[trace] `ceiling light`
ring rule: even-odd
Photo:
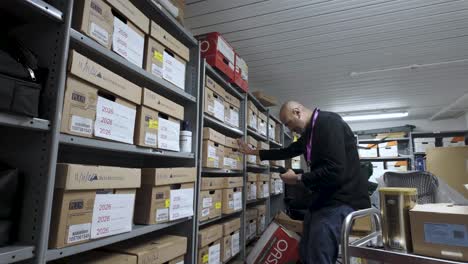
[[[408,112],[395,112],[393,113],[385,113],[373,114],[353,115],[347,115],[343,116],[343,120],[348,121],[360,121],[369,120],[388,119],[399,118],[406,117],[408,116]]]

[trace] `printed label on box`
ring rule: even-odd
[[[234,126],[237,127],[239,126],[239,114],[237,110],[231,109],[230,110],[230,117],[228,122],[229,124]]]
[[[251,184],[250,189],[250,197],[249,201],[250,200],[256,199],[257,195],[257,187],[255,183],[253,184]]]
[[[467,247],[468,245],[468,234],[466,226],[462,224],[456,224],[434,223],[424,223],[424,229],[425,241],[426,243],[448,245],[452,246]]]
[[[231,159],[231,168],[236,169],[238,167],[238,163],[237,160],[233,159]]]
[[[248,155],[248,160],[250,163],[254,163],[255,165],[256,161],[256,156],[254,155]]]
[[[249,222],[249,234],[248,236],[250,237],[255,236],[256,232],[256,224],[255,222],[251,222],[250,224]]]
[[[209,197],[207,198],[203,198],[202,204],[203,206],[203,208],[211,207],[213,206],[212,199],[213,198]]]
[[[159,77],[162,77],[162,73],[163,71],[162,67],[161,67],[158,65],[152,63],[151,66],[151,70],[152,74],[153,74]]]
[[[176,151],[180,151],[180,125],[179,123],[164,119],[165,118],[159,118],[158,143],[158,147],[164,149]]]
[[[163,208],[165,209],[157,209],[156,212],[156,222],[168,221],[169,219],[169,209],[167,208]]]
[[[269,195],[269,188],[268,184],[264,184],[263,187],[263,197],[268,197]]]
[[[233,204],[234,210],[241,210],[242,208],[242,192],[235,192],[233,195]]]
[[[220,251],[220,244],[217,244],[210,247],[209,248],[209,254],[208,252],[209,259],[208,263],[211,264],[219,264],[220,262],[220,256],[221,258]]]
[[[81,224],[73,225],[69,226],[67,244],[73,243],[90,239],[91,235],[91,223],[83,223],[85,224]]]
[[[209,215],[210,213],[210,208],[205,208],[203,209],[202,210],[202,217],[205,217]]]
[[[163,57],[163,78],[167,80],[183,90],[185,89],[185,64],[184,64],[173,57],[166,52],[164,52]]]
[[[217,50],[218,50],[229,60],[229,64],[233,64],[235,60],[235,54],[232,48],[220,37],[218,37],[217,46]],[[234,69],[234,66],[232,66],[232,69]],[[231,68],[231,65],[230,66]]]
[[[262,216],[260,220],[260,229],[262,232],[265,228],[265,224],[266,222],[265,216]]]
[[[133,212],[135,200],[135,194],[96,194],[94,204],[92,224],[91,237],[92,239],[99,238],[131,231],[133,219]]]
[[[240,252],[240,240],[239,233],[237,232],[231,236],[231,246],[232,256],[234,256]]]
[[[265,122],[260,122],[258,129],[259,129],[259,133],[265,136],[266,136],[266,131],[267,131]]]
[[[253,116],[250,116],[250,120],[249,121],[250,127],[257,128],[257,119],[255,115],[251,115]]]
[[[131,144],[133,144],[134,125],[135,125],[136,110],[119,104],[101,97],[98,97],[96,112],[96,119],[94,129],[95,136],[113,140]]]
[[[145,139],[144,141],[146,145],[157,146],[157,135],[153,133],[146,132],[145,135]]]
[[[227,166],[231,168],[234,166],[232,165],[234,160],[230,158],[224,157],[224,166]]]
[[[217,152],[215,147],[211,146],[208,146],[208,158],[217,158],[216,152]]]
[[[193,210],[194,188],[188,189],[170,190],[170,220],[176,220],[182,218],[193,216]]]
[[[136,65],[141,68],[143,61],[144,40],[145,39],[127,25],[118,19],[119,18],[114,17],[114,23],[113,42],[112,46],[114,51],[132,63]]]
[[[105,46],[108,46],[109,42],[109,36],[107,31],[98,25],[92,22],[91,21],[90,28],[90,35],[94,37],[94,39]]]
[[[93,120],[88,118],[85,118],[80,116],[72,115],[71,119],[70,130],[73,132],[79,133],[87,135],[91,135],[92,134],[93,126]]]
[[[222,100],[214,100],[214,107],[213,112],[214,110],[214,115],[217,119],[224,120],[224,105]]]
[[[232,200],[231,199],[228,203],[228,207],[231,209],[235,208],[234,207],[234,201]]]

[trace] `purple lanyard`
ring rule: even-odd
[[[307,162],[310,166],[312,151],[312,142],[314,130],[315,124],[318,117],[318,115],[320,111],[317,107],[314,111],[311,124],[311,130],[308,143],[307,142],[306,149],[306,156]]]

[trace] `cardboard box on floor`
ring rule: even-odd
[[[176,184],[161,186],[156,186],[149,184],[144,184],[137,190],[134,219],[135,224],[157,224],[179,219],[181,218],[188,217],[193,215],[193,201],[194,183],[184,183],[182,184]],[[175,204],[170,201],[177,197],[180,197],[177,199],[180,204]]]
[[[209,115],[210,115],[223,122],[225,121],[224,104],[224,98],[225,92],[223,88],[212,79],[208,76],[206,76],[205,93],[204,100],[205,98],[204,107],[204,112]]]
[[[443,180],[451,187],[468,199],[468,190],[463,186],[468,184],[468,169],[467,165],[468,155],[468,145],[463,147],[432,148],[427,149],[426,162],[427,170]]]
[[[49,244],[49,248],[60,248],[71,245],[82,243],[88,240],[130,231],[132,227],[132,219],[135,200],[135,189],[140,187],[141,170],[137,169],[59,163],[57,164],[56,177]],[[100,219],[106,219],[106,221],[97,221]],[[118,214],[119,219],[115,218]]]
[[[114,17],[112,13],[111,8],[107,3],[102,0],[76,0],[74,4],[72,20],[73,29],[74,28],[87,35],[108,49],[111,49]]]
[[[409,213],[410,217],[412,242],[413,250],[417,254],[439,258],[459,261],[468,262],[468,205],[438,204],[424,204],[422,205],[416,205]]]
[[[217,177],[202,177],[201,184],[201,190],[214,190],[221,189],[223,188],[224,182],[223,178]]]
[[[200,191],[199,214],[199,221],[204,221],[215,218],[221,216],[222,212],[222,190],[207,190],[205,191]]]
[[[222,202],[223,200],[222,213],[225,214],[231,214],[242,210],[242,188],[240,187],[236,187],[228,189],[223,189],[223,195]]]
[[[129,240],[105,247],[104,250],[112,252],[116,252],[122,254],[132,255],[137,257],[137,264],[147,264],[149,259],[152,263],[165,263],[186,254],[187,250],[187,243],[188,241],[186,237],[167,235],[162,236],[162,237],[154,239],[145,239],[141,241],[135,240]]]
[[[223,229],[222,225],[218,224],[216,224],[211,226],[204,228],[199,231],[198,238],[199,241],[198,248],[203,248],[212,243],[222,238],[223,234]]]
[[[216,241],[198,250],[198,262],[196,263],[221,263],[221,243],[222,243],[221,239]]]

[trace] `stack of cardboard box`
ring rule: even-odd
[[[126,232],[132,229],[136,190],[140,185],[141,169],[71,164],[57,164],[56,178],[49,243],[49,248],[60,248],[85,242],[91,240]]]
[[[223,226],[220,224],[216,224],[211,226],[201,229],[198,234],[198,263],[221,263],[221,246],[222,242],[221,240],[223,236]]]
[[[257,175],[256,173],[248,172],[247,183],[247,199],[248,201],[257,199]]]
[[[194,183],[196,179],[196,168],[142,168],[142,186],[137,190],[135,212],[135,223],[140,224],[158,224],[192,216],[194,211],[193,207],[194,193]]]
[[[202,177],[201,184],[201,191],[199,195],[199,221],[201,222],[221,216],[222,212],[222,196],[223,192],[222,190],[224,181],[223,178],[215,177]]]
[[[257,197],[258,199],[265,198],[269,197],[270,191],[270,175],[265,173],[261,173],[263,174],[257,174],[257,180],[256,178],[257,184]]]
[[[223,177],[222,194],[222,214],[231,214],[243,210],[242,200],[243,178],[241,177]]]
[[[247,209],[245,215],[246,223],[245,230],[246,228],[245,236],[245,240],[248,241],[255,238],[257,234],[257,226],[258,214],[258,210],[255,208],[250,208],[252,209]]]
[[[240,251],[240,236],[241,218],[236,218],[222,224],[223,228],[223,237],[221,246],[222,258],[223,263],[225,263],[237,255]]]

